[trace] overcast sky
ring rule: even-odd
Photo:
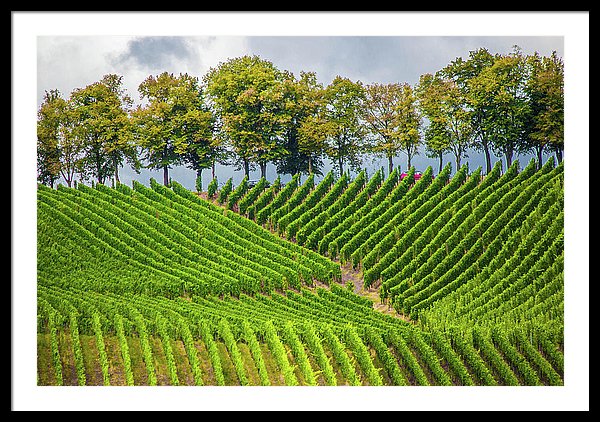
[[[83,87],[99,80],[108,72],[123,75],[125,87],[134,99],[139,99],[138,86],[148,76],[167,71],[177,74],[186,72],[200,78],[211,68],[226,60],[247,54],[259,56],[274,63],[279,70],[288,70],[297,75],[302,71],[314,71],[321,83],[328,84],[338,75],[368,83],[406,82],[412,85],[418,82],[420,75],[437,71],[458,57],[468,58],[469,52],[483,47],[494,53],[510,53],[514,44],[520,46],[527,55],[536,52],[546,56],[555,51],[563,58],[564,44],[563,37],[549,36],[531,37],[396,36],[171,36],[39,36],[37,45],[38,67],[37,96],[41,104],[45,90],[58,89],[67,97],[73,89]]]
[[[185,73],[201,78],[211,68],[224,61],[247,54],[259,56],[274,63],[278,69],[290,71],[299,77],[300,71],[314,71],[320,83],[328,85],[337,75],[366,83],[408,83],[414,86],[422,74],[435,72],[459,57],[467,59],[470,51],[485,47],[492,53],[509,54],[516,44],[527,54],[549,55],[555,50],[560,57],[564,57],[564,35],[527,36],[401,35],[309,35],[291,35],[185,35],[55,35],[37,36],[37,103],[41,105],[45,90],[58,89],[66,98],[74,89],[84,87],[101,79],[105,74],[114,73],[122,76],[125,89],[136,102],[140,103],[138,86],[146,77],[164,72]],[[150,177],[162,179],[162,172],[145,170],[138,176],[126,165],[121,171],[122,182],[128,183],[133,177],[147,184]],[[190,189],[194,188],[194,173],[184,167],[173,168],[170,176]],[[243,177],[243,171],[217,165],[217,176],[222,184],[231,176],[237,184]],[[437,160],[426,157],[423,149],[413,160],[413,165],[422,171],[431,164],[437,170]],[[384,158],[369,156],[364,161],[364,166],[370,170],[388,165]],[[471,150],[468,160],[471,169],[484,164],[483,154]],[[407,158],[403,153],[394,159],[394,164],[406,168]],[[267,178],[273,180],[276,176],[274,165],[268,165]],[[525,165],[531,156],[516,156]],[[251,179],[259,179],[258,169],[251,173]],[[448,154],[444,162],[453,161],[452,155]],[[210,177],[206,171],[204,177],[206,186]],[[449,21],[455,19],[455,15],[448,14]],[[327,159],[325,171],[331,168]],[[291,176],[283,176],[285,182]]]
[[[11,266],[13,309],[12,323],[19,322],[18,329],[12,329],[12,409],[56,410],[71,409],[93,410],[116,409],[162,410],[174,407],[183,410],[263,409],[300,410],[308,409],[377,410],[589,410],[589,318],[589,13],[454,13],[188,13],[87,13],[23,12],[12,14],[12,148],[12,217],[11,254],[15,265]],[[236,389],[149,389],[139,396],[109,389],[94,390],[91,397],[78,389],[56,391],[35,387],[36,367],[35,309],[36,283],[36,114],[45,90],[58,89],[67,98],[72,90],[100,80],[106,73],[122,74],[127,92],[138,102],[137,86],[148,76],[165,71],[203,76],[208,69],[222,61],[245,54],[255,54],[296,75],[300,70],[315,71],[320,82],[327,84],[337,75],[368,83],[406,82],[414,85],[422,73],[435,72],[457,57],[467,57],[470,50],[484,47],[492,52],[508,53],[516,43],[528,54],[536,51],[545,56],[556,50],[566,63],[565,105],[566,109],[565,144],[565,229],[566,259],[565,330],[569,343],[565,350],[578,351],[579,355],[565,354],[569,382],[558,390],[502,390],[490,395],[478,390],[451,389],[442,391],[403,390],[380,388],[376,392],[366,389],[329,391],[274,389],[265,397],[260,390]],[[124,183],[134,177],[146,184],[150,176],[161,181],[161,173],[146,171],[136,177],[126,168],[120,170]],[[193,190],[193,173],[175,168],[170,176]],[[243,172],[219,167],[217,175],[222,182],[230,176],[239,182]],[[436,163],[422,154],[413,161],[419,170]],[[469,154],[470,169],[484,163],[474,154]],[[386,164],[384,160],[364,163],[374,169]],[[407,157],[400,155],[394,163],[405,168]],[[268,179],[275,177],[273,167],[268,168]]]

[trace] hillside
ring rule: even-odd
[[[232,200],[205,200],[174,182],[168,189],[152,180],[149,188],[137,182],[112,188],[102,185],[52,189],[40,185],[38,193],[38,385],[563,385],[563,167],[550,161],[537,171],[533,162],[520,172],[515,165],[502,174],[498,165],[485,177],[462,166],[451,178],[449,165],[435,178],[429,168],[417,182],[411,173],[401,179],[399,174],[333,178],[329,173],[316,186],[311,176],[302,184],[297,177],[283,187],[262,182],[237,193]],[[349,290],[342,284],[349,276],[362,285]]]

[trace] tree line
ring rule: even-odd
[[[212,68],[201,78],[185,74],[164,73],[149,76],[137,87],[142,104],[137,106],[123,87],[121,75],[109,74],[91,85],[73,90],[66,100],[57,89],[46,91],[38,112],[37,129],[37,176],[39,182],[51,186],[62,176],[69,187],[75,179],[119,182],[119,168],[127,163],[138,173],[142,167],[163,171],[163,184],[169,184],[169,167],[184,165],[196,172],[200,187],[203,169],[211,169],[215,179],[215,164],[232,165],[247,175],[258,167],[262,178],[266,177],[267,163],[274,164],[278,174],[322,174],[325,158],[329,159],[340,175],[347,169],[359,170],[365,156],[371,154],[387,158],[390,173],[393,168],[393,158],[404,153],[410,169],[412,158],[423,150],[427,156],[438,159],[441,172],[444,155],[451,154],[458,169],[470,149],[482,150],[486,159],[486,172],[491,171],[491,152],[505,157],[507,168],[517,153],[535,153],[541,166],[543,153],[554,153],[561,162],[564,146],[564,64],[554,51],[549,57],[538,54],[525,55],[517,45],[510,54],[493,54],[484,48],[471,51],[467,59],[457,58],[437,72],[423,74],[414,86],[407,83],[367,84],[337,75],[329,85],[319,83],[315,72],[302,72],[297,76],[255,55],[232,58]]]

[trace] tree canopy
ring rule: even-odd
[[[211,68],[201,77],[165,72],[147,77],[137,88],[142,104],[136,106],[122,86],[123,76],[108,73],[98,82],[74,90],[66,100],[57,89],[47,91],[38,110],[37,137],[38,182],[52,186],[62,177],[69,187],[77,177],[104,183],[110,178],[119,183],[119,168],[128,163],[138,173],[141,166],[163,171],[163,184],[169,184],[169,168],[185,166],[196,172],[198,187],[202,186],[201,176],[204,169],[211,168],[215,180],[215,163],[234,165],[248,178],[250,171],[259,168],[261,178],[266,178],[267,164],[273,163],[278,174],[323,174],[324,161],[328,159],[340,176],[347,170],[359,171],[367,155],[385,156],[391,173],[395,157],[407,155],[407,170],[423,145],[427,155],[438,159],[441,172],[445,154],[453,154],[457,170],[472,148],[485,153],[487,171],[491,171],[491,153],[504,156],[508,168],[516,154],[535,152],[539,164],[543,153],[554,153],[561,162],[564,145],[564,64],[554,51],[551,56],[526,55],[516,45],[510,54],[493,54],[484,48],[471,51],[467,58],[458,57],[436,72],[423,74],[414,86],[404,82],[366,84],[338,75],[328,84],[320,83],[315,72],[302,70],[297,76],[256,55],[231,58]]]

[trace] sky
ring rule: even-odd
[[[518,12],[514,13],[353,12],[305,13],[214,12],[146,13],[13,12],[11,16],[12,32],[11,220],[12,296],[12,374],[11,405],[17,410],[170,410],[267,410],[465,410],[589,410],[589,13]],[[422,73],[435,72],[457,57],[467,57],[470,50],[485,47],[492,52],[509,53],[515,43],[527,54],[537,51],[544,56],[555,50],[565,61],[565,343],[565,367],[568,373],[564,387],[549,389],[405,389],[401,388],[315,389],[253,389],[227,388],[96,389],[82,388],[56,389],[36,388],[36,301],[36,115],[45,90],[58,89],[66,98],[72,90],[99,81],[105,73],[121,74],[128,93],[138,102],[137,87],[146,77],[165,71],[202,76],[208,69],[222,61],[245,54],[256,54],[295,74],[301,70],[315,71],[320,82],[327,84],[337,75],[368,83],[406,82],[414,85]],[[121,177],[126,184],[134,177],[147,184],[150,176],[162,181],[160,172],[145,171],[138,175],[123,167]],[[193,189],[193,175],[184,168],[171,170],[171,178]],[[241,181],[242,171],[219,167],[216,174],[222,183],[229,177]],[[419,171],[436,163],[422,154],[412,161]],[[471,170],[484,162],[472,152],[468,160]],[[401,155],[393,163],[405,168],[407,158]],[[385,165],[383,161],[365,163],[375,169]],[[266,177],[274,179],[274,169],[269,166]]]
[[[408,83],[414,87],[423,73],[434,73],[459,57],[467,59],[470,51],[485,47],[492,53],[509,54],[517,44],[525,54],[538,53],[547,57],[555,50],[560,57],[564,57],[564,36],[385,36],[369,35],[319,36],[315,35],[295,36],[291,35],[279,36],[109,36],[62,36],[39,36],[37,43],[37,102],[41,105],[45,91],[57,88],[66,99],[75,88],[82,88],[101,79],[105,74],[114,73],[123,76],[123,86],[137,104],[142,104],[137,88],[146,77],[167,71],[174,74],[187,73],[202,79],[209,69],[228,59],[245,55],[255,55],[272,62],[279,70],[288,70],[298,77],[301,71],[315,71],[319,82],[326,86],[338,75],[367,84]],[[138,175],[126,164],[120,171],[121,182],[129,183],[133,178],[148,185],[150,176],[162,181],[162,171],[144,169]],[[183,165],[170,169],[170,176],[189,189],[195,189],[195,173]],[[222,185],[230,176],[237,185],[244,176],[243,170],[228,166],[216,165],[216,176]],[[420,171],[431,165],[437,173],[437,160],[426,157],[423,146],[411,162]],[[387,159],[367,154],[362,164],[371,174],[378,168],[387,167]],[[472,150],[460,164],[467,162],[472,170],[481,165],[485,169],[485,160],[482,153]],[[408,157],[401,153],[394,159],[394,165],[406,169]],[[272,163],[267,170],[267,178],[271,181],[278,177]],[[516,156],[523,167],[531,159],[531,155]],[[210,179],[210,171],[204,171],[203,182],[205,189]],[[455,172],[453,154],[446,154],[444,164],[451,160]],[[258,169],[250,173],[251,180],[260,178]],[[323,175],[332,167],[326,158]],[[291,176],[282,174],[282,181],[286,182]],[[503,158],[492,156],[494,162]],[[552,154],[545,154],[545,161]]]

